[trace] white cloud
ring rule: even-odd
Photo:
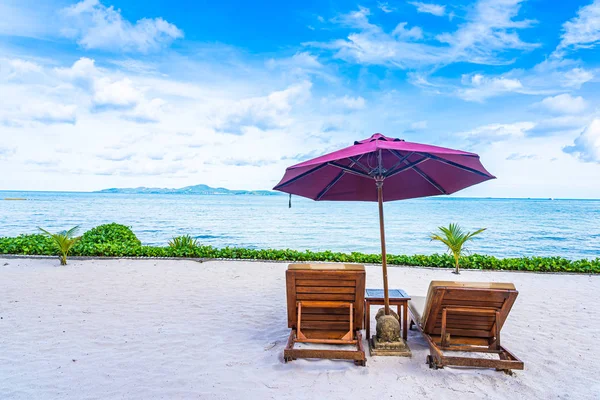
[[[589,70],[584,68],[581,61],[562,59],[548,59],[529,69],[514,69],[499,75],[486,75],[482,73],[466,74],[462,75],[459,86],[454,78],[435,77],[421,71],[408,72],[408,82],[430,93],[451,95],[460,97],[468,101],[482,102],[489,98],[514,93],[532,95],[554,95],[562,93],[568,90],[578,89],[584,84],[594,79],[595,70]]]
[[[388,2],[378,2],[378,8],[385,13],[390,13],[396,10],[396,9],[390,6]]]
[[[223,75],[223,67],[216,72],[196,67],[200,79],[178,80],[159,74],[150,74],[115,68],[115,64],[99,65],[91,59],[83,58],[68,66],[57,66],[53,63],[41,64],[43,82],[21,82],[17,85],[0,76],[0,91],[12,101],[0,103],[0,117],[19,110],[32,101],[31,93],[56,114],[20,115],[19,122],[2,126],[3,149],[16,149],[9,155],[0,157],[0,168],[19,169],[17,176],[3,178],[2,186],[14,189],[92,190],[117,186],[183,186],[200,183],[237,188],[271,188],[287,165],[316,149],[334,149],[348,144],[348,131],[328,129],[333,124],[362,132],[367,132],[368,122],[348,110],[362,109],[366,104],[364,98],[346,92],[340,96],[330,91],[337,102],[323,107],[320,97],[312,97],[310,80],[293,78],[292,82],[286,82],[290,77],[279,71],[254,70],[246,63]],[[40,122],[32,118],[60,118],[59,111],[68,117],[72,109],[57,107],[75,105],[76,124],[45,124],[41,130]],[[60,161],[51,167],[28,163],[32,159]],[[56,174],[70,177],[65,180],[55,180]]]
[[[238,135],[244,133],[244,129],[250,127],[257,127],[263,130],[282,128],[290,125],[293,120],[290,115],[293,107],[297,104],[307,100],[310,95],[310,90],[312,85],[308,80],[291,86],[285,90],[275,91],[266,96],[248,98],[233,102],[228,102],[219,106],[215,113],[216,125],[217,129],[224,132]]]
[[[395,36],[399,38],[406,39],[423,39],[423,34],[421,28],[417,27],[413,27],[409,29],[406,29],[407,22],[403,22],[398,24],[392,32],[392,36]]]
[[[569,94],[562,94],[552,97],[547,97],[542,100],[539,104],[541,107],[551,112],[559,114],[577,114],[581,113],[586,110],[587,106],[587,102],[580,96],[573,97]]]
[[[480,144],[486,144],[524,138],[529,130],[535,127],[535,123],[527,121],[510,124],[491,124],[478,127],[462,134],[469,142]]]
[[[563,132],[559,135],[547,136],[539,136],[531,135],[529,130],[517,129],[513,126],[510,132],[498,132],[504,140],[484,141],[473,144],[471,150],[479,154],[483,163],[489,171],[499,178],[486,188],[482,185],[477,187],[471,195],[507,197],[544,198],[553,197],[576,198],[596,198],[597,188],[589,183],[598,180],[598,164],[582,164],[577,158],[565,153],[562,148],[572,142],[579,133],[573,132]],[[491,124],[509,126],[514,124]]]
[[[411,125],[411,129],[416,130],[422,130],[427,128],[428,126],[428,122],[425,120],[421,121],[413,122]]]
[[[328,105],[332,105],[344,108],[350,110],[357,110],[364,109],[366,105],[366,102],[364,98],[360,96],[354,97],[346,95],[342,97],[328,97],[322,99],[322,103]]]
[[[469,87],[460,89],[457,91],[457,95],[467,101],[483,101],[487,98],[513,92],[518,92],[522,90],[523,86],[520,80],[503,77],[487,77],[481,74],[475,74],[470,76],[466,75],[462,77],[463,84],[469,85]]]
[[[165,111],[166,101],[160,98],[155,98],[149,101],[143,101],[138,103],[133,110],[125,115],[124,118],[129,119],[140,122],[156,122],[160,121],[161,117]]]
[[[515,20],[520,10],[520,4],[524,0],[479,0],[467,17],[467,22],[463,24],[453,33],[443,33],[437,36],[438,40],[451,46],[450,57],[455,61],[467,61],[472,63],[489,64],[507,63],[498,58],[498,54],[511,50],[530,50],[536,48],[539,44],[523,42],[518,35],[518,30],[530,27],[537,21],[531,20]]]
[[[1,147],[0,145],[0,160],[7,159],[9,158],[16,153],[16,149],[15,148]]]
[[[67,21],[68,27],[63,29],[63,35],[76,39],[79,45],[87,49],[99,49],[119,51],[132,51],[147,52],[156,50],[168,45],[174,40],[183,37],[183,32],[174,25],[161,18],[143,18],[133,24],[122,17],[120,10],[105,6],[98,0],[85,0],[63,9],[62,13]]]
[[[402,23],[397,27],[396,35],[384,32],[382,28],[369,22],[368,17],[371,11],[361,6],[358,11],[354,11],[334,18],[333,22],[359,31],[348,35],[347,39],[339,39],[328,43],[314,42],[304,43],[307,45],[331,50],[335,52],[335,57],[350,61],[367,64],[378,64],[389,65],[402,68],[410,68],[423,65],[430,65],[439,62],[440,58],[439,50],[432,46],[412,42],[415,37],[419,35],[420,30],[413,28],[407,31]]]
[[[373,24],[369,21],[370,10],[362,6],[356,11],[337,16],[332,22],[355,30],[344,39],[338,39],[327,43],[311,42],[305,44],[334,51],[336,57],[363,64],[378,64],[410,69],[432,66],[437,67],[457,62],[464,62],[494,65],[512,63],[513,59],[503,60],[503,54],[509,51],[527,51],[536,48],[540,44],[524,42],[519,36],[518,30],[530,27],[536,22],[532,20],[515,20],[519,12],[521,0],[479,0],[465,18],[466,22],[460,25],[456,31],[439,34],[435,38],[437,42],[417,43],[413,42],[424,37],[422,30],[413,28],[407,32],[404,25],[399,25],[394,32],[388,33],[380,26]]]
[[[600,119],[594,119],[574,141],[573,145],[567,146],[563,149],[564,152],[573,155],[582,161],[587,162],[600,163]]]
[[[595,0],[590,4],[582,7],[577,11],[577,16],[563,24],[563,32],[561,36],[561,41],[552,55],[556,57],[563,57],[568,51],[586,48],[592,48],[600,43],[600,0]]]
[[[77,106],[72,104],[63,104],[55,102],[41,102],[33,100],[12,108],[6,108],[0,111],[0,124],[4,124],[10,126],[21,126],[29,124],[37,125],[35,123],[48,124],[62,124],[60,123],[74,124],[76,120],[76,112]]]
[[[9,72],[9,78],[27,74],[32,73],[38,73],[42,71],[41,66],[36,63],[29,61],[18,59],[12,59],[8,61],[8,65],[10,69]]]
[[[266,63],[267,67],[271,69],[278,67],[289,67],[307,69],[320,69],[324,66],[319,62],[317,57],[313,55],[308,52],[298,52],[291,57],[282,59],[278,59],[270,58]]]
[[[317,76],[328,81],[335,81],[338,79],[329,67],[324,66],[319,60],[318,57],[308,52],[296,52],[292,57],[272,58],[266,61],[265,65],[268,70],[278,70],[284,72],[285,74],[294,78],[307,79],[313,76]]]
[[[416,7],[417,11],[420,13],[426,13],[431,14],[437,16],[443,16],[445,13],[445,5],[440,5],[428,3],[418,2],[410,2],[408,3]]]
[[[595,74],[582,68],[574,68],[566,72],[565,72],[562,80],[563,86],[576,88],[580,88],[583,84],[593,79]]]
[[[126,78],[120,80],[114,81],[107,77],[97,79],[94,83],[94,91],[93,100],[95,104],[99,105],[132,106],[140,102],[142,96],[141,92],[134,87],[133,83],[130,79]]]

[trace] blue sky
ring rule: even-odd
[[[343,146],[377,132],[410,140],[475,151],[497,179],[461,192],[460,196],[600,198],[600,100],[599,89],[600,0],[572,1],[513,0],[427,1],[366,1],[238,2],[90,0],[66,1],[1,0],[0,5],[0,149],[0,168],[11,172],[0,177],[0,190],[94,190],[109,187],[149,186],[176,187],[200,183],[243,189],[269,189],[280,179],[286,166]]]

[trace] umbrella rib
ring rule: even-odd
[[[367,173],[368,173],[371,171],[366,167],[359,161],[362,156],[364,155],[362,155],[357,159],[353,157],[347,157],[355,164],[356,164],[360,167]]]
[[[340,164],[335,162],[330,162],[326,164],[338,168],[346,172],[363,177],[372,178],[370,175],[359,170],[349,167]]]
[[[343,177],[346,172],[345,171],[341,171],[323,190],[319,193],[315,199],[317,201],[321,199],[339,180]],[[364,169],[364,168],[359,161],[362,156],[361,154],[357,159],[350,157],[349,158],[352,162],[349,166],[349,167],[353,167],[356,163],[360,166]]]
[[[443,194],[448,194],[448,192],[432,178],[421,170],[421,169],[416,166],[412,167],[418,174],[439,191]],[[400,163],[408,164],[407,160],[414,152],[409,153],[408,155],[403,157],[396,151],[390,149],[390,152],[400,159]]]
[[[328,165],[324,163],[317,166],[293,178],[288,181],[274,187],[274,190],[278,190],[314,172]]]
[[[345,171],[341,171],[323,190],[319,193],[315,199],[316,201],[320,200],[334,185],[347,173]]]
[[[389,149],[388,149],[392,154],[398,158],[399,158],[399,161],[391,167],[388,171],[389,173],[393,173],[392,171],[404,163],[405,159],[406,160],[414,154],[414,152],[409,152],[406,156],[402,156],[399,152]]]
[[[432,178],[421,170],[421,169],[415,166],[413,169],[423,178],[434,187],[443,194],[448,194],[448,192]]]
[[[418,165],[428,160],[430,158],[426,157],[425,157],[419,160],[408,164],[404,167],[402,167],[392,172],[385,175],[385,179],[396,175],[407,170],[412,169]]]
[[[490,175],[469,167],[464,166],[455,162],[447,160],[441,157],[428,153],[423,153],[423,155],[427,157],[440,162],[472,173],[485,177],[489,178],[491,177]]]

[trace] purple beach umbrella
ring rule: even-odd
[[[468,187],[495,178],[482,165],[477,154],[435,146],[408,142],[377,133],[367,139],[355,142],[352,146],[288,167],[282,179],[273,189],[319,201],[378,201],[379,211],[385,311],[389,316],[389,305],[386,252],[383,209],[383,202],[397,200],[451,194]]]

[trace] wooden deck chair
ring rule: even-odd
[[[502,327],[518,294],[512,283],[487,283],[432,281],[426,297],[411,296],[409,307],[411,321],[410,326],[416,325],[423,334],[430,348],[430,353],[427,357],[427,362],[431,368],[437,369],[446,366],[459,366],[493,368],[509,373],[513,370],[523,370],[524,363],[501,345],[500,334]],[[456,357],[444,355],[444,351],[495,353],[499,358]]]
[[[320,358],[353,360],[356,365],[366,365],[366,360],[360,331],[363,327],[364,313],[365,270],[363,265],[355,264],[290,264],[286,273],[288,327],[292,329],[284,353],[285,362],[300,358]],[[355,346],[356,350],[299,349],[293,347],[297,343],[330,344],[350,345]]]

